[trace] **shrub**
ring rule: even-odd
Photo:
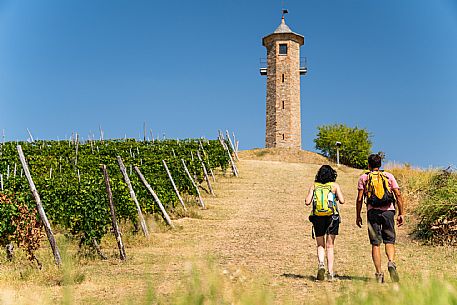
[[[387,164],[385,168],[390,172],[394,174],[402,188],[402,192],[404,196],[404,201],[413,221],[415,227],[414,232],[415,237],[436,244],[457,245],[457,173],[454,173],[449,170],[429,170],[415,169],[409,166],[402,166]]]
[[[420,218],[416,231],[417,236],[431,241],[435,243],[446,244],[457,244],[457,174],[447,171],[443,171],[434,176],[431,181],[429,188],[426,193],[426,195],[421,201],[417,212]]]
[[[337,150],[336,143],[337,141],[341,142],[340,153],[340,163],[357,168],[367,168],[367,158],[371,151],[372,143],[370,139],[371,135],[366,129],[355,128],[351,128],[343,124],[336,124],[332,125],[326,125],[318,126],[318,133],[316,139],[314,140],[316,149],[320,150],[323,155],[333,160],[336,160]]]
[[[38,220],[36,208],[33,205],[28,207],[27,203],[22,202],[13,196],[8,196],[4,194],[0,193],[0,215],[9,221],[0,222],[0,246],[5,246],[10,243],[14,242],[25,251],[29,260],[37,262],[39,268],[41,269],[41,263],[35,255],[35,251],[39,249],[43,233],[41,229],[42,225],[41,221]],[[7,254],[11,260],[12,251]]]

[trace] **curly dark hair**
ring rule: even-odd
[[[327,165],[323,165],[316,174],[315,181],[316,182],[324,184],[330,182],[335,182],[337,177],[337,173],[331,166]]]

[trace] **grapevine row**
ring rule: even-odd
[[[21,225],[27,227],[27,223],[20,225],[10,220],[17,218],[25,210],[36,213],[35,204],[17,154],[17,145],[21,145],[27,160],[30,171],[43,203],[43,207],[53,226],[79,240],[79,245],[93,248],[100,244],[103,237],[110,229],[111,222],[103,174],[99,169],[102,164],[106,166],[113,196],[116,215],[119,221],[132,223],[134,228],[138,228],[138,210],[130,195],[129,189],[119,168],[118,157],[123,161],[142,212],[148,214],[163,214],[135,172],[135,166],[142,173],[155,192],[167,211],[173,211],[181,205],[175,190],[193,197],[200,195],[185,170],[184,164],[197,185],[203,183],[205,178],[204,168],[208,170],[208,175],[218,168],[224,172],[230,167],[232,150],[227,140],[210,140],[200,139],[149,141],[138,141],[129,139],[79,142],[77,138],[72,141],[60,141],[8,142],[1,144],[0,159],[0,240],[0,246],[5,246],[18,241],[14,237]],[[173,186],[164,164],[166,164],[175,184],[176,190]],[[29,247],[34,251],[37,245]],[[35,257],[31,252],[30,257]]]

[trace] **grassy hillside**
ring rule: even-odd
[[[449,170],[428,170],[414,169],[408,166],[396,166],[389,169],[398,179],[405,192],[408,211],[413,218],[415,226],[413,233],[419,239],[437,244],[448,245],[457,245],[457,174]]]
[[[281,162],[279,156],[275,161],[265,160],[267,153],[256,158],[254,152],[241,152],[239,164],[240,178],[217,175],[214,189],[216,196],[205,195],[206,210],[194,210],[190,217],[175,220],[176,230],[171,230],[161,226],[150,217],[147,222],[152,234],[150,239],[130,233],[129,229],[121,224],[128,260],[121,263],[116,256],[116,241],[110,234],[103,239],[104,251],[110,258],[106,261],[76,256],[77,244],[61,234],[59,240],[65,260],[62,270],[54,266],[49,247],[42,248],[38,254],[43,263],[43,270],[39,270],[19,258],[9,263],[3,254],[0,258],[0,304],[330,304],[457,304],[456,290],[457,252],[455,247],[425,245],[410,237],[419,216],[412,215],[417,194],[411,186],[422,183],[404,180],[412,176],[396,172],[402,185],[412,184],[406,188],[408,208],[407,224],[398,229],[397,264],[401,279],[399,284],[390,283],[389,278],[384,285],[374,284],[374,269],[371,261],[366,222],[361,230],[355,224],[355,206],[356,184],[360,171],[345,167],[338,168],[338,178],[347,202],[341,208],[342,222],[335,250],[335,269],[338,275],[337,282],[315,282],[317,264],[315,242],[311,237],[311,227],[307,218],[310,210],[303,203],[306,192],[320,165],[282,152],[273,152],[289,162]],[[386,269],[386,261],[383,257],[383,268]],[[423,192],[419,186],[416,191]]]

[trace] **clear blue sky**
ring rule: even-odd
[[[281,0],[229,1],[134,1],[68,0],[12,1],[0,0],[0,129],[5,129],[8,140],[27,139],[26,127],[39,139],[62,139],[77,130],[84,138],[90,131],[97,132],[100,123],[107,138],[138,137],[142,134],[143,122],[157,134],[180,138],[205,136],[214,138],[218,129],[233,129],[239,138],[241,149],[264,147],[266,78],[259,75],[259,59],[267,54],[260,39],[274,30],[280,22]],[[285,20],[292,30],[305,36],[305,44],[300,51],[308,58],[309,74],[301,79],[303,149],[312,150],[317,125],[339,123],[366,128],[373,133],[374,151],[386,151],[388,159],[420,166],[457,164],[457,0],[391,0],[375,1],[287,0],[285,6],[290,10]]]

